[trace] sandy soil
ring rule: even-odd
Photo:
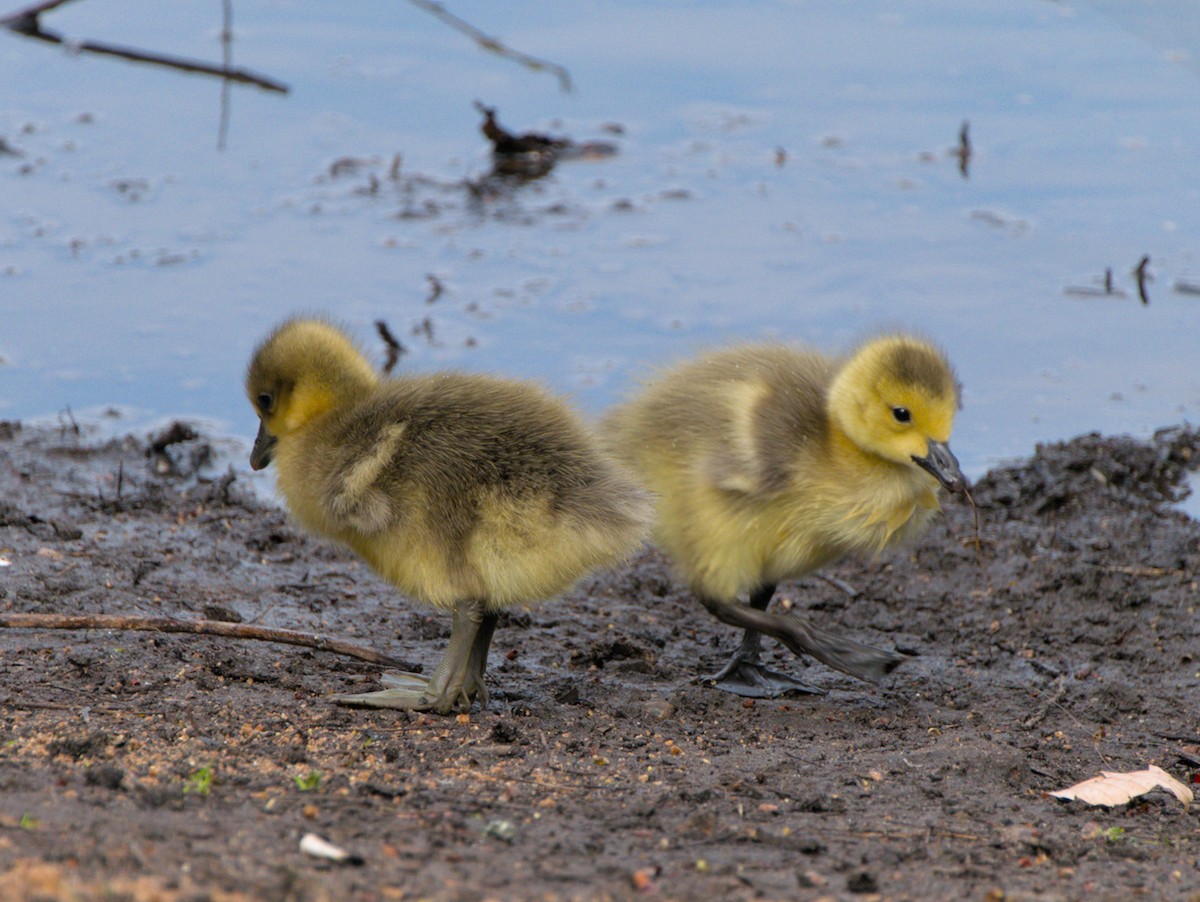
[[[804,676],[829,694],[751,703],[702,685],[736,644],[735,632],[709,619],[652,551],[616,572],[590,578],[563,599],[502,619],[493,650],[491,706],[457,718],[337,708],[327,694],[373,688],[378,666],[317,650],[219,637],[135,632],[0,629],[0,900],[26,900],[753,899],[1200,899],[1200,811],[1158,791],[1114,810],[1055,800],[1045,793],[1099,773],[1157,764],[1189,783],[1200,766],[1200,651],[1197,616],[1200,525],[1172,508],[1184,468],[1199,462],[1200,435],[1172,429],[1149,443],[1092,436],[1039,449],[1031,459],[980,479],[981,550],[975,551],[970,509],[956,500],[927,538],[907,553],[832,570],[860,592],[855,598],[816,578],[783,588],[797,609],[864,640],[917,655],[876,688],[812,664]],[[235,478],[209,473],[209,444],[183,430],[154,444],[139,438],[96,444],[85,435],[0,424],[0,612],[200,617],[319,632],[431,667],[443,650],[449,622],[400,599],[349,554],[303,535]],[[300,838],[311,831],[357,856],[339,865],[301,853]],[[772,646],[775,666],[800,670],[803,662]]]

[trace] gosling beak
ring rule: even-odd
[[[274,449],[277,439],[268,434],[260,420],[260,425],[253,448],[250,454],[249,462],[253,470],[261,470],[270,464],[273,458]]]
[[[960,469],[959,463],[945,442],[930,440],[928,444],[928,454],[923,457],[912,456],[913,461],[937,479],[939,483],[952,493],[962,492],[966,485],[966,480]]]

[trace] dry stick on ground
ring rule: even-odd
[[[557,77],[561,90],[569,94],[573,89],[570,75],[565,67],[512,49],[502,44],[499,40],[484,33],[446,9],[443,4],[434,0],[408,0],[411,4],[433,15],[446,24],[475,41],[481,48],[512,60],[533,71],[549,71]]]
[[[65,615],[22,613],[0,614],[0,628],[83,630],[105,629],[213,635],[231,638],[264,641],[301,646],[360,659],[375,664],[409,670],[410,664],[377,651],[315,634],[213,620],[177,620],[169,618],[140,617],[116,615]]]
[[[1065,680],[1061,677],[1057,682],[1056,689],[1052,697],[1042,704],[1039,709],[1021,721],[1020,726],[1026,729],[1031,729],[1043,721],[1052,707],[1066,694],[1068,686]]]
[[[147,52],[131,48],[90,41],[69,42],[60,34],[43,29],[39,20],[41,14],[70,0],[49,0],[0,18],[0,25],[17,34],[51,43],[69,45],[72,50],[112,56],[132,61],[164,66],[187,72],[216,76],[226,80],[256,86],[265,90],[288,94],[288,86],[272,79],[243,69],[231,69],[199,61]]]

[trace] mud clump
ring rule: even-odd
[[[880,560],[844,563],[828,572],[858,590],[855,598],[816,578],[780,587],[800,613],[863,641],[919,653],[874,688],[767,644],[767,660],[829,694],[750,702],[706,687],[701,678],[719,668],[740,637],[711,619],[652,551],[548,604],[511,614],[492,651],[497,678],[489,707],[456,717],[336,708],[326,697],[373,686],[380,668],[323,651],[202,635],[1,629],[0,898],[147,899],[612,898],[1081,898],[1134,892],[1153,899],[1192,899],[1200,837],[1195,814],[1160,792],[1112,810],[1055,801],[1044,794],[1107,770],[1136,770],[1155,763],[1187,783],[1200,765],[1197,605],[1200,525],[1173,507],[1200,452],[1196,431],[1175,427],[1144,441],[1094,435],[1039,447],[1030,459],[993,470],[973,487],[982,522],[977,556],[971,511],[955,499],[920,544]],[[211,440],[182,424],[152,438],[90,443],[87,435],[0,425],[0,612],[219,619],[317,633],[426,663],[443,651],[449,618],[403,601],[348,552],[304,536],[233,471],[217,475]],[[311,831],[366,862],[352,869],[301,854],[298,838]]]

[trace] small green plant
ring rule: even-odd
[[[209,795],[213,780],[213,769],[209,766],[203,766],[184,779],[183,793],[196,793],[205,796]]]
[[[27,812],[23,813],[19,822],[20,829],[33,831],[40,827],[40,822]]]
[[[1122,839],[1127,830],[1123,828],[1115,826],[1102,831],[1101,835],[1109,842],[1116,842]]]
[[[293,777],[294,782],[299,791],[304,792],[314,791],[319,788],[321,779],[320,773],[314,770],[305,775],[300,775]]]

